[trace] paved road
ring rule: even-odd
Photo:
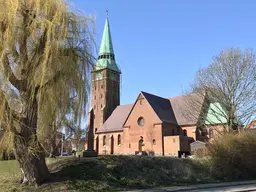
[[[209,184],[196,185],[186,186],[168,187],[151,189],[141,190],[136,190],[132,192],[186,192],[184,191],[193,192],[199,192],[197,191],[204,192],[245,192],[254,191],[256,192],[256,181],[245,181],[241,182],[229,182],[225,183]]]
[[[233,186],[226,187],[214,188],[205,189],[197,190],[199,189],[195,190],[189,190],[189,192],[195,192],[199,191],[204,192],[239,192],[254,191],[256,192],[256,184],[249,184],[249,185]]]

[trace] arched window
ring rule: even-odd
[[[154,145],[156,145],[156,140],[154,138],[152,141],[153,146]]]
[[[185,129],[183,130],[184,136],[187,136],[187,130]]]
[[[121,135],[119,133],[118,138],[118,142],[117,143],[119,147],[121,144]]]
[[[213,136],[213,129],[211,127],[209,130],[209,137],[212,138]]]
[[[104,135],[103,138],[103,146],[107,145],[106,144],[106,135]]]
[[[139,141],[138,151],[141,152],[143,149],[144,144],[143,137],[141,137],[141,139]]]
[[[181,128],[177,127],[177,135],[180,135],[180,129]]]

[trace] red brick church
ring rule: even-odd
[[[191,118],[183,113],[188,107],[185,101],[187,96],[180,96],[172,98],[164,98],[141,91],[134,103],[126,105],[120,105],[120,78],[121,72],[115,60],[115,56],[111,36],[108,18],[107,17],[103,34],[98,60],[92,74],[92,106],[89,112],[94,114],[93,123],[93,143],[94,149],[99,154],[133,154],[142,153],[169,156],[179,156],[184,153],[189,155],[190,151],[190,143],[198,138],[196,130],[199,113],[195,114],[197,118]],[[189,95],[189,97],[199,100],[196,95]]]

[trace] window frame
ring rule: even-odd
[[[138,118],[137,123],[140,127],[143,127],[145,125],[145,121],[144,116],[143,118],[142,116]],[[143,123],[144,124],[141,124],[141,120]]]
[[[117,145],[120,146],[121,146],[121,136],[122,135],[118,134],[117,141]]]
[[[103,147],[107,146],[106,145],[106,135],[104,135],[103,138]]]

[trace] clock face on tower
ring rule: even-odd
[[[113,72],[111,72],[110,76],[112,80],[118,81],[117,80],[117,74]]]
[[[96,80],[101,80],[102,78],[102,73],[100,72],[96,72]]]

